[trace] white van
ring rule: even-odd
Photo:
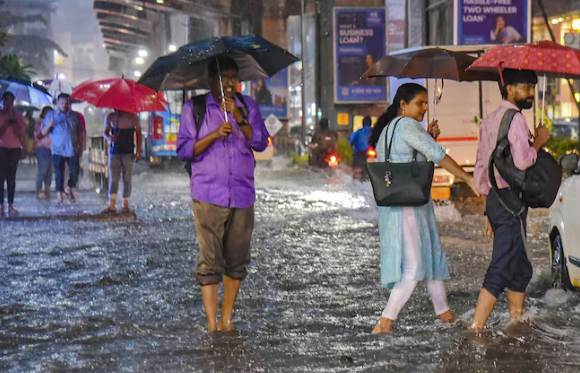
[[[429,98],[429,111],[425,118],[425,126],[436,117],[439,121],[441,133],[438,141],[451,157],[468,172],[473,174],[477,151],[480,125],[484,118],[498,108],[502,101],[498,82],[458,82],[450,80],[445,80],[441,89],[442,81],[431,79],[417,79],[413,80],[390,78],[390,96],[392,101],[398,87],[402,84],[411,81],[427,86]],[[433,199],[447,199],[451,197],[452,189],[456,190],[455,194],[466,193],[471,193],[461,180],[455,180],[454,176],[439,166],[435,171],[432,192]],[[441,48],[459,52],[466,52],[478,57],[494,45],[478,45],[476,46],[439,46]],[[522,111],[532,132],[534,127],[534,109]],[[432,47],[434,46],[402,50],[391,54],[395,55]],[[440,93],[440,99],[435,109],[434,101],[436,91]]]

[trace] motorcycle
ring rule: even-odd
[[[319,150],[316,144],[311,145],[311,149],[309,157],[309,164],[316,167],[323,168],[327,168],[334,169],[338,167],[341,161],[341,160],[336,149],[330,148]]]

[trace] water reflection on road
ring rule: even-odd
[[[346,174],[327,175],[293,170],[289,171],[259,171],[253,259],[249,275],[242,288],[234,318],[238,331],[232,334],[204,334],[204,317],[199,290],[192,275],[197,253],[187,179],[182,173],[146,174],[135,175],[134,201],[138,218],[124,221],[25,220],[0,222],[0,349],[0,370],[4,372],[51,372],[68,371],[125,372],[515,372],[580,372],[580,298],[575,294],[550,289],[550,272],[547,242],[549,211],[535,211],[529,216],[530,250],[535,269],[527,305],[527,325],[508,326],[506,297],[502,297],[490,321],[491,329],[479,337],[469,336],[464,325],[448,326],[437,323],[425,288],[421,285],[396,322],[394,335],[370,335],[389,294],[379,286],[378,233],[369,184],[354,184]],[[478,215],[462,215],[450,204],[441,204],[436,211],[452,277],[447,284],[450,304],[461,322],[468,324],[491,253],[491,244],[483,234],[483,218]],[[85,210],[92,210],[91,198],[86,195]]]

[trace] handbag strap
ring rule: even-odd
[[[390,143],[388,140],[388,132],[391,121],[387,126],[387,127],[385,135],[385,162],[389,162],[391,149],[395,133],[396,127],[398,123],[404,117],[399,117],[395,123],[394,122],[394,127],[392,133]],[[415,162],[417,157],[417,150],[413,149],[413,156],[412,161]]]

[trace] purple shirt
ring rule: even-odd
[[[212,94],[208,93],[206,97],[206,113],[198,135],[194,119],[193,103],[191,99],[184,105],[181,117],[181,122],[177,142],[177,155],[183,161],[192,161],[192,174],[190,182],[192,199],[201,201],[224,207],[237,208],[246,208],[252,206],[255,201],[254,170],[255,164],[252,149],[261,152],[267,148],[269,135],[258,107],[254,100],[247,96],[243,96],[249,111],[248,120],[252,127],[253,133],[252,138],[249,142],[241,131],[232,115],[228,112],[228,121],[232,124],[233,132],[227,137],[218,139],[205,151],[194,158],[194,148],[197,139],[203,138],[218,129],[224,121],[224,114]],[[244,106],[236,97],[236,104],[240,109]]]

